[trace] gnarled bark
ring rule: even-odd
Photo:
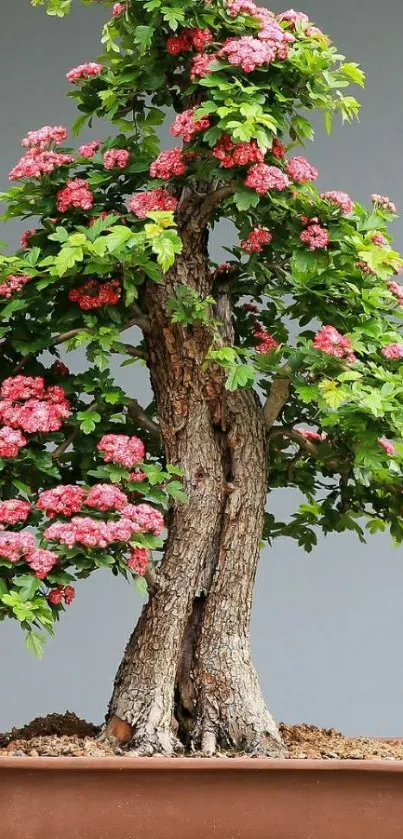
[[[278,754],[281,747],[278,732],[266,708],[251,660],[249,646],[249,621],[259,542],[261,537],[266,483],[266,460],[263,413],[256,396],[250,392],[226,393],[222,371],[202,365],[212,337],[203,325],[187,327],[172,322],[167,306],[179,282],[195,288],[204,297],[212,292],[212,279],[208,271],[207,242],[196,215],[188,212],[188,222],[181,232],[184,250],[163,282],[146,290],[146,303],[150,325],[147,337],[150,374],[158,408],[159,424],[168,462],[182,466],[189,504],[174,504],[163,562],[155,587],[128,644],[116,678],[105,735],[131,741],[132,747],[141,753],[170,752],[184,745],[213,751],[219,746]]]

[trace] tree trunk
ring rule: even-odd
[[[131,741],[132,748],[143,754],[158,752],[170,753],[184,745],[212,752],[221,746],[279,755],[281,743],[278,731],[266,708],[250,657],[249,644],[250,614],[259,543],[261,537],[266,487],[266,457],[262,410],[255,394],[248,392],[226,393],[222,371],[202,368],[212,337],[203,325],[184,326],[173,324],[166,305],[180,282],[196,289],[204,297],[212,293],[212,279],[208,269],[207,238],[193,213],[192,224],[182,230],[183,252],[162,283],[146,289],[146,303],[151,326],[148,341],[150,373],[168,462],[183,467],[189,504],[173,504],[168,538],[156,586],[129,641],[115,681],[105,736]]]

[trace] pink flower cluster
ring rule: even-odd
[[[185,111],[177,115],[171,129],[171,134],[176,137],[182,137],[185,142],[189,142],[199,133],[210,127],[210,120],[205,117],[201,119],[196,119],[195,114],[196,108],[185,110]]]
[[[102,141],[91,141],[91,142],[84,144],[79,147],[78,152],[81,157],[84,157],[89,159],[93,157],[102,145]]]
[[[260,24],[260,30],[257,37],[268,44],[273,52],[273,56],[272,60],[278,59],[283,60],[288,57],[289,49],[290,44],[294,42],[295,38],[291,33],[284,30],[276,19],[274,14],[265,8],[258,6],[250,0],[230,0],[228,7],[229,14],[234,17],[239,14],[253,16]]]
[[[73,601],[75,597],[75,591],[74,587],[67,585],[69,586],[59,586],[51,590],[48,596],[48,601],[50,605],[56,606],[61,604],[64,599],[65,605],[70,605]]]
[[[134,528],[133,532],[145,532],[160,536],[164,528],[164,518],[160,511],[147,504],[140,504],[138,505],[128,504],[121,509],[121,513],[123,517],[129,519],[132,523]]]
[[[214,157],[219,160],[223,168],[231,168],[235,166],[247,165],[253,163],[263,163],[264,158],[264,154],[259,148],[255,140],[244,142],[235,143],[229,135],[225,134],[220,139],[215,146],[212,153]]]
[[[30,503],[26,501],[18,499],[8,499],[10,500],[0,501],[0,520],[1,524],[14,525],[25,522],[32,510],[32,507]]]
[[[260,196],[266,193],[270,190],[277,190],[281,191],[286,189],[289,185],[289,181],[288,177],[282,170],[277,167],[268,165],[264,163],[259,163],[249,169],[245,182],[246,186],[255,190]]]
[[[150,557],[150,551],[145,548],[135,547],[137,548],[133,548],[127,561],[127,566],[131,571],[139,576],[144,576],[146,573]]]
[[[86,282],[83,286],[76,288],[70,290],[68,297],[70,301],[78,304],[80,309],[87,311],[97,309],[107,305],[116,305],[120,299],[121,293],[121,287],[120,283],[117,279],[102,283],[95,278]]]
[[[175,211],[178,202],[176,197],[170,195],[164,188],[161,187],[150,191],[142,192],[133,195],[129,200],[127,205],[130,212],[142,219],[146,218],[148,213],[154,211]]]
[[[260,326],[255,329],[254,334],[255,339],[259,342],[255,348],[256,352],[266,354],[272,350],[279,348],[280,344],[264,327]]]
[[[399,360],[403,359],[403,343],[390,343],[381,349],[381,352],[384,357],[390,360]]]
[[[305,25],[309,24],[309,18],[306,14],[302,12],[298,12],[292,9],[290,9],[278,15],[278,20],[286,22],[290,24],[294,27],[297,25]]]
[[[306,439],[313,442],[321,442],[327,439],[327,435],[326,432],[318,432],[310,429],[306,429],[298,427],[297,426],[294,430],[301,435]]]
[[[383,437],[379,438],[378,437],[378,442],[381,447],[383,448],[387,455],[392,456],[396,453],[396,450],[394,445],[387,438]]]
[[[387,196],[383,196],[378,194],[372,194],[372,201],[375,206],[385,210],[392,213],[396,213],[397,211],[396,206]]]
[[[313,251],[317,249],[323,249],[328,247],[330,242],[328,230],[319,224],[313,223],[308,226],[300,235],[300,239],[304,244],[308,245],[310,250]]]
[[[116,510],[120,510],[128,504],[128,499],[125,493],[120,490],[115,484],[97,484],[92,486],[85,499],[85,506],[93,508],[101,511]]]
[[[174,149],[161,152],[154,162],[150,165],[150,177],[160,178],[164,180],[167,180],[174,176],[178,176],[183,175],[186,171],[186,164],[184,159],[183,150],[180,148],[174,148]]]
[[[105,152],[103,156],[103,161],[105,169],[109,170],[115,168],[124,169],[128,164],[130,157],[130,151],[123,149],[110,149]]]
[[[103,65],[98,63],[92,62],[88,62],[90,63],[83,64],[71,69],[66,75],[67,80],[73,83],[78,82],[82,80],[87,80],[93,77],[99,76],[103,70]]]
[[[26,445],[28,441],[20,431],[7,426],[0,429],[0,457],[5,458],[12,458],[18,455],[20,448],[22,448]]]
[[[403,305],[403,286],[395,281],[393,280],[392,280],[388,282],[388,288],[393,295],[397,298],[400,305]]]
[[[62,126],[45,126],[37,130],[29,131],[26,137],[21,141],[21,145],[26,148],[35,148],[40,151],[44,151],[46,149],[53,143],[56,145],[61,145],[67,138],[68,134],[67,129]]]
[[[218,52],[218,57],[225,59],[232,65],[241,67],[245,73],[251,73],[257,68],[273,62],[277,57],[276,52],[271,43],[259,40],[250,36],[242,36],[239,38],[231,38],[226,41]]]
[[[267,229],[261,228],[254,228],[249,234],[246,240],[241,241],[240,246],[245,252],[250,254],[255,252],[259,252],[263,249],[264,245],[269,244],[272,240],[272,234]]]
[[[321,193],[320,197],[330,202],[338,207],[341,211],[343,213],[347,215],[353,211],[354,207],[354,203],[348,194],[337,190],[333,190],[327,192]]]
[[[5,426],[14,429],[20,429],[28,433],[47,432],[59,430],[64,419],[70,417],[71,407],[62,388],[58,386],[45,387],[44,380],[40,377],[26,377],[20,375],[4,380],[0,392],[1,396],[0,407],[0,419]],[[16,440],[15,445],[20,446],[26,442],[20,444]]]
[[[202,78],[209,74],[212,64],[216,61],[216,57],[213,55],[205,53],[201,53],[193,56],[190,72],[190,78],[192,82],[196,81],[198,78]]]
[[[213,37],[211,31],[207,28],[203,29],[199,28],[184,28],[178,35],[174,35],[167,39],[166,46],[168,52],[172,55],[177,55],[190,50],[193,48],[198,52],[203,52],[207,45],[213,42]]]
[[[121,15],[124,12],[126,8],[125,4],[120,2],[116,2],[113,7],[112,10],[112,15],[113,17],[117,17]]]
[[[347,358],[347,360],[352,362],[356,360],[352,347],[351,340],[347,337],[340,334],[336,328],[330,325],[325,325],[316,334],[313,343],[314,350],[319,350],[326,354],[340,359]]]
[[[85,498],[85,491],[83,487],[76,485],[58,485],[60,486],[42,492],[38,495],[37,508],[44,511],[47,516],[51,518],[58,514],[60,514],[68,517],[76,513],[80,512]]]
[[[143,461],[145,456],[145,447],[143,442],[138,437],[119,434],[108,434],[103,436],[97,445],[97,449],[99,450],[105,462],[111,462],[118,463],[129,469]]]
[[[28,151],[11,171],[9,175],[9,180],[18,180],[24,178],[36,178],[46,174],[52,173],[57,167],[70,164],[74,162],[74,157],[70,155],[49,150],[41,151],[37,148],[33,148]]]
[[[357,268],[358,268],[364,273],[368,275],[374,275],[375,273],[365,261],[361,260],[359,260],[356,264]]]
[[[20,246],[22,250],[28,250],[30,247],[30,240],[32,236],[36,234],[37,230],[35,229],[28,229],[21,235],[20,242]]]
[[[18,275],[10,275],[6,277],[5,281],[0,283],[0,297],[10,298],[12,295],[17,293],[21,291],[27,282],[28,282],[32,279],[30,276],[23,274]]]
[[[57,196],[57,209],[63,213],[72,208],[85,210],[89,210],[93,206],[94,198],[89,186],[86,180],[77,178],[67,182],[66,187],[58,191]]]
[[[301,184],[307,182],[316,180],[319,174],[318,170],[313,166],[302,156],[296,156],[288,161],[286,165],[287,173],[293,181]]]
[[[42,549],[36,547],[35,540],[32,534],[19,533],[3,531],[0,534],[0,555],[9,561],[15,563],[22,559],[26,561],[30,568],[34,571],[37,578],[43,580],[56,564],[58,557],[54,552]]]
[[[279,139],[275,138],[273,140],[272,146],[270,150],[271,154],[278,159],[282,159],[285,157],[286,149],[283,143]]]

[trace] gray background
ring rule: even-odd
[[[280,540],[262,555],[253,616],[253,647],[265,694],[277,719],[344,728],[344,732],[403,736],[403,673],[401,668],[403,572],[403,551],[392,549],[389,538],[372,538],[367,546],[361,546],[352,535],[322,538],[317,549],[308,556],[291,541]],[[367,91],[358,95],[364,104],[360,124],[336,129],[331,138],[325,137],[319,122],[316,143],[307,154],[321,170],[321,187],[345,190],[360,201],[369,201],[371,192],[387,194],[403,207],[403,174],[400,162],[403,127],[401,36],[403,29],[403,4],[397,0],[305,0],[304,10],[332,37],[341,51],[362,64],[368,75]],[[68,709],[97,722],[102,719],[121,652],[142,604],[134,589],[106,573],[100,572],[77,586],[77,599],[60,622],[55,639],[49,642],[42,663],[26,652],[18,625],[2,624],[0,632],[0,731],[38,715]],[[1,170],[5,188],[8,172],[20,154],[19,140],[27,131],[48,124],[71,124],[76,115],[74,103],[64,97],[68,86],[63,76],[70,67],[97,57],[99,28],[106,12],[99,7],[77,8],[68,20],[60,21],[30,7],[29,0],[13,0],[2,15],[0,40]],[[141,398],[147,387],[133,366],[118,375],[128,389]],[[297,500],[294,492],[281,491],[271,503],[282,516],[294,509]],[[21,224],[9,224],[2,237],[15,244],[21,232]],[[403,222],[395,224],[397,246],[402,248]],[[275,12],[285,8],[277,0],[270,5]],[[82,137],[98,137],[99,129]]]

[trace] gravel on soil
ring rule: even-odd
[[[85,757],[109,757],[117,754],[116,748],[110,744],[97,739],[102,728],[77,717],[74,713],[67,712],[63,714],[52,714],[42,718],[37,718],[22,728],[15,728],[10,732],[0,735],[0,757],[21,756],[37,757],[41,756],[58,757],[62,756]],[[396,739],[382,740],[364,737],[351,738],[334,729],[322,729],[312,725],[304,724],[293,725],[282,723],[280,728],[287,751],[286,759],[331,759],[403,760],[403,740]]]

